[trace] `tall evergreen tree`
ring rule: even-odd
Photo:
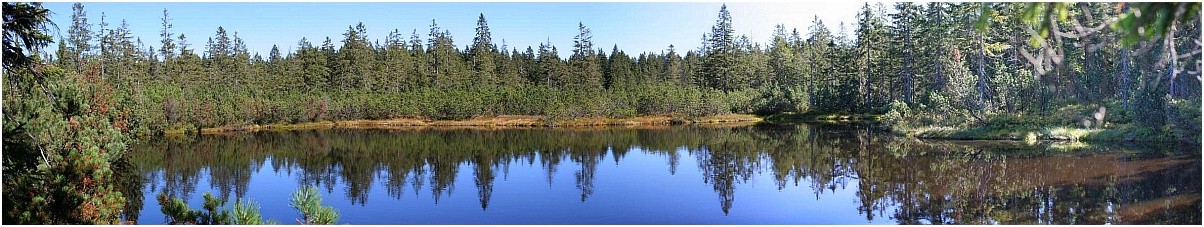
[[[570,63],[575,70],[574,77],[569,83],[581,85],[588,89],[602,88],[602,73],[597,61],[597,54],[593,46],[592,35],[589,29],[579,22],[578,29],[579,33],[574,39],[574,47],[573,54],[570,58]]]
[[[450,32],[440,28],[434,20],[432,20],[427,47],[428,58],[433,74],[433,81],[436,87],[447,88],[464,86],[468,84],[465,65],[460,53],[455,46]]]
[[[326,89],[328,85],[327,75],[329,75],[329,71],[327,59],[322,50],[314,46],[303,37],[298,43],[298,49],[295,57],[299,60],[297,66],[307,88],[312,91],[320,91]]]
[[[893,40],[897,42],[902,42],[902,45],[898,45],[895,49],[902,61],[901,68],[901,73],[903,84],[903,91],[904,101],[908,103],[912,103],[913,89],[914,91],[913,78],[915,73],[913,67],[915,64],[915,48],[913,44],[914,35],[913,30],[921,25],[916,23],[920,10],[918,6],[909,2],[901,2],[895,4],[896,13],[891,15],[894,20],[892,30]]]
[[[686,86],[685,74],[686,70],[681,56],[676,51],[674,45],[669,45],[664,61],[664,73],[662,73],[662,80],[668,83],[680,86]]]
[[[378,64],[382,66],[377,70],[380,75],[380,83],[388,88],[386,90],[395,91],[417,87],[417,79],[413,72],[413,57],[408,49],[406,40],[402,35],[399,30],[396,29],[387,36]]]
[[[780,24],[776,26],[770,51],[769,65],[772,71],[773,78],[770,84],[779,88],[779,89],[793,86],[797,84],[798,64],[792,45],[788,42],[788,35],[783,25]]]
[[[729,92],[732,86],[729,82],[733,79],[735,60],[735,50],[736,48],[731,16],[725,4],[721,8],[716,23],[712,28],[711,32],[707,35],[706,55],[703,71],[706,72],[708,86],[720,89],[725,92]]]
[[[412,54],[413,62],[415,62],[413,72],[416,78],[415,80],[417,85],[425,87],[434,85],[434,73],[429,59],[429,55],[426,51],[418,34],[415,28],[412,32],[410,42],[410,53]]]
[[[487,22],[482,12],[479,16],[476,29],[476,35],[473,40],[473,43],[469,51],[473,71],[478,79],[471,81],[485,85],[493,85],[498,83],[498,77],[496,72],[497,68],[495,61],[495,50],[492,42],[491,35]]]
[[[833,41],[831,33],[818,16],[815,16],[809,30],[809,37],[807,40],[807,48],[804,56],[807,58],[807,73],[810,79],[807,81],[809,89],[809,96],[811,99],[809,106],[817,107],[821,106],[819,100],[829,100],[825,96],[832,94],[833,83],[836,79],[833,74],[832,67],[834,58],[833,49],[837,47]],[[820,94],[825,95],[821,99]]]
[[[357,89],[380,90],[386,88],[376,86],[372,69],[375,64],[373,51],[368,42],[366,36],[366,29],[362,22],[353,27],[348,25],[348,30],[344,34],[343,46],[339,49],[337,59],[332,77],[334,78],[333,82],[342,89]]]
[[[82,3],[75,3],[72,7],[73,11],[72,18],[72,23],[68,32],[68,41],[69,43],[67,56],[60,56],[58,57],[70,59],[68,68],[81,72],[82,69],[80,65],[89,54],[93,51],[92,40],[94,35],[88,22],[86,12]]]
[[[605,86],[612,89],[617,88],[628,88],[634,86],[634,61],[615,45],[613,48],[607,64]]]

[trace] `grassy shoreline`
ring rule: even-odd
[[[1018,141],[1057,141],[1080,142],[1127,142],[1142,141],[1165,142],[1194,142],[1173,139],[1165,135],[1153,133],[1145,130],[1129,127],[1123,127],[1099,129],[1088,129],[1065,127],[1019,128],[1007,128],[973,127],[965,128],[930,126],[910,128],[899,127],[890,129],[894,134],[923,139],[958,140],[995,140]]]
[[[810,113],[783,113],[773,114],[765,117],[765,121],[770,122],[781,122],[786,123],[790,122],[813,123],[841,123],[864,122],[878,122],[882,120],[882,115],[874,114],[822,114],[808,112]]]
[[[893,134],[921,139],[940,140],[1024,141],[1029,142],[1039,142],[1043,141],[1058,142],[1188,142],[1200,143],[1198,141],[1182,140],[1174,138],[1164,133],[1156,133],[1150,130],[1126,124],[1091,129],[1053,125],[1047,126],[943,126],[931,125],[909,126],[893,125],[883,121],[882,115],[856,114],[786,113],[780,113],[765,117],[765,122],[778,123],[882,123]]]
[[[611,126],[657,126],[693,124],[707,125],[746,124],[761,122],[762,118],[753,115],[741,114],[726,114],[689,119],[664,115],[654,116],[642,116],[627,118],[611,118],[599,117],[579,118],[563,120],[551,120],[544,116],[518,115],[503,115],[491,117],[479,117],[463,120],[439,120],[416,118],[398,118],[378,120],[345,120],[295,123],[232,125],[210,128],[204,128],[200,130],[200,134],[213,134],[235,132],[277,131],[343,128],[374,129],[413,129],[436,128],[529,128],[552,127],[588,127]],[[185,130],[176,129],[163,132],[169,135],[192,133]]]
[[[295,123],[232,125],[201,129],[200,134],[215,134],[239,132],[278,131],[345,128],[362,129],[454,129],[467,128],[474,129],[558,127],[577,128],[602,127],[606,126],[653,127],[675,125],[747,125],[760,122],[779,123],[882,123],[882,115],[856,114],[779,113],[763,117],[745,114],[731,114],[710,116],[691,119],[666,115],[640,116],[627,118],[590,117],[560,120],[552,120],[545,116],[521,115],[502,115],[490,117],[479,117],[463,120],[438,120],[419,118],[399,118],[376,120],[345,120]],[[926,126],[897,126],[887,125],[888,130],[897,135],[921,139],[940,140],[971,140],[1039,142],[1043,141],[1066,142],[1121,142],[1144,141],[1177,142],[1194,142],[1177,140],[1166,135],[1126,125],[1115,127],[1088,129],[1052,126],[1046,127],[995,127],[985,126],[963,127],[925,125]],[[182,135],[194,132],[176,129],[163,132],[168,135]]]

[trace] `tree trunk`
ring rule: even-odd
[[[1121,87],[1122,107],[1128,110],[1130,99],[1130,92],[1131,82],[1130,78],[1131,72],[1131,52],[1126,48],[1121,50],[1122,53],[1120,65],[1119,76],[1121,80]]]
[[[1170,98],[1174,98],[1175,92],[1175,82],[1178,73],[1176,69],[1177,58],[1177,53],[1174,40],[1175,38],[1173,31],[1175,31],[1174,25],[1172,23],[1170,30],[1167,34],[1169,35],[1166,39],[1168,51],[1170,62],[1167,67],[1169,76],[1168,92],[1167,96]]]
[[[905,40],[904,48],[906,52],[904,52],[904,76],[903,81],[904,85],[904,94],[903,94],[905,102],[910,104],[912,101],[912,96],[913,90],[912,79],[913,75],[911,66],[912,64],[912,58],[911,51],[913,50],[912,45],[910,33],[911,27],[906,27],[903,29]]]
[[[985,70],[985,46],[984,35],[978,35],[978,41],[980,45],[977,66],[978,64],[978,78],[977,85],[979,92],[978,103],[978,107],[979,111],[985,111],[986,103],[990,98],[988,80]]]
[[[944,88],[945,81],[944,70],[945,62],[942,60],[948,57],[945,55],[937,56],[936,67],[937,65],[935,79],[936,82],[934,87],[937,92],[943,92]],[[937,45],[940,46],[942,45]]]

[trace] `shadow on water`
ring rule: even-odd
[[[220,198],[245,197],[253,174],[266,166],[275,172],[288,172],[301,185],[315,185],[331,193],[339,189],[351,204],[366,204],[374,184],[382,184],[393,199],[399,199],[409,191],[417,197],[424,186],[435,202],[453,193],[460,166],[469,165],[481,209],[488,211],[495,181],[509,176],[511,165],[529,165],[544,169],[549,187],[561,164],[581,167],[573,173],[582,203],[595,194],[595,175],[609,154],[616,165],[633,151],[663,157],[669,175],[680,171],[683,156],[695,159],[704,183],[712,187],[724,215],[730,212],[736,199],[736,187],[755,177],[771,177],[779,190],[791,187],[810,187],[818,198],[832,192],[854,190],[859,207],[855,212],[867,220],[888,218],[902,224],[1201,224],[1199,146],[1129,145],[1095,145],[1075,151],[1057,150],[1052,146],[997,142],[957,142],[923,141],[886,135],[868,127],[850,126],[779,125],[743,127],[675,127],[660,129],[603,128],[599,129],[416,130],[331,130],[246,133],[143,142],[132,149],[132,170],[145,177],[145,181],[131,180],[131,184],[145,184],[148,191],[159,191],[187,199],[198,192],[198,183],[204,178]],[[131,199],[131,210],[141,209],[141,199]],[[267,207],[285,204],[263,204]]]

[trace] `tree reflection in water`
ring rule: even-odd
[[[389,196],[400,200],[408,186],[416,195],[427,185],[435,201],[452,194],[460,167],[471,169],[481,209],[487,211],[499,173],[506,179],[511,164],[526,164],[544,169],[550,188],[561,162],[567,161],[580,167],[573,174],[583,203],[595,193],[598,167],[610,155],[617,166],[630,151],[664,157],[667,174],[676,174],[683,154],[694,158],[703,181],[714,188],[721,210],[728,215],[736,198],[736,188],[757,176],[771,177],[779,190],[791,187],[810,187],[818,199],[828,193],[854,189],[864,219],[889,218],[903,224],[1091,224],[1114,223],[1147,224],[1200,224],[1200,165],[1198,145],[1178,146],[1172,150],[1142,150],[1166,145],[1092,146],[1080,151],[1059,151],[1050,146],[995,142],[937,142],[889,136],[866,127],[794,125],[781,126],[560,129],[521,129],[499,130],[459,129],[421,130],[329,130],[247,133],[145,142],[133,148],[131,169],[145,177],[146,181],[129,180],[132,189],[142,184],[184,199],[197,192],[196,184],[205,174],[220,197],[244,197],[252,175],[268,164],[277,172],[301,171],[296,180],[303,185],[316,185],[330,193],[339,188],[352,204],[365,204],[375,181],[381,180]],[[130,209],[140,209],[141,200],[132,200]]]

